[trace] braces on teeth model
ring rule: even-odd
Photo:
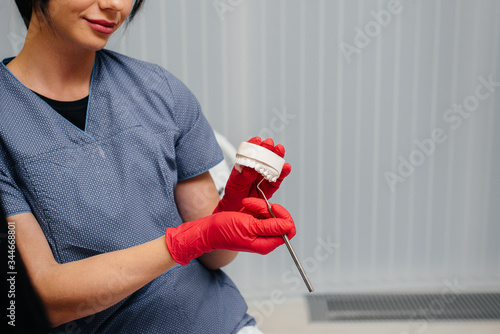
[[[275,153],[261,146],[246,142],[242,142],[239,147],[236,156],[235,167],[240,173],[243,165],[254,169],[264,177],[257,185],[258,190],[267,204],[269,212],[272,217],[276,218],[266,197],[259,185],[266,179],[270,182],[276,182],[281,173],[285,160]],[[283,239],[297,268],[303,279],[306,286],[310,292],[313,292],[314,290],[287,236],[283,235]]]

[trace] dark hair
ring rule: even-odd
[[[45,19],[49,21],[47,14],[47,9],[49,0],[15,0],[16,5],[27,28],[29,27],[30,20],[32,15],[33,9],[37,12],[42,14],[45,18]],[[128,18],[129,22],[132,20],[141,8],[145,0],[135,0],[133,7],[130,14]]]

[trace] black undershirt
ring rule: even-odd
[[[79,128],[83,131],[85,131],[85,127],[87,110],[88,100],[88,96],[82,99],[75,101],[59,101],[50,99],[35,92],[42,99],[61,115],[74,125]]]

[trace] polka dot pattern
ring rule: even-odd
[[[57,261],[63,263],[141,244],[163,235],[167,227],[180,225],[181,221],[174,201],[173,192],[178,180],[186,179],[204,172],[221,161],[223,157],[209,125],[192,93],[177,78],[158,66],[135,60],[113,52],[104,50],[97,53],[93,74],[85,132],[74,126],[18,81],[2,63],[0,70],[0,195],[3,199],[7,215],[30,210],[37,218]],[[78,320],[71,325],[82,333],[235,333],[244,326],[256,323],[246,312],[246,304],[231,280],[221,271],[210,271],[194,260],[190,265],[175,267],[116,305],[93,316]],[[65,332],[69,325],[62,325],[52,332],[57,333]]]

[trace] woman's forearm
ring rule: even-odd
[[[205,253],[197,259],[207,268],[213,270],[219,269],[227,265],[233,261],[239,252],[227,250],[222,250],[218,249],[220,250],[215,250],[209,253]]]
[[[55,326],[102,311],[119,302],[176,264],[172,259],[166,246],[164,236],[150,242],[123,250],[102,254],[78,261],[62,264],[57,264],[45,268],[38,273],[34,281],[37,289],[46,307],[51,323]]]

